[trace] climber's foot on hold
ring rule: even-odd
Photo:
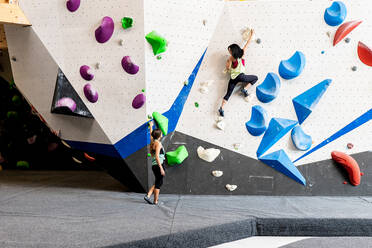
[[[249,95],[249,94],[247,90],[243,88],[242,90],[241,88],[241,91],[243,94],[246,99]]]
[[[221,106],[218,111],[220,115],[220,116],[224,117],[224,111]]]

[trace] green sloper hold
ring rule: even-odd
[[[123,17],[121,21],[122,23],[122,27],[125,29],[127,29],[133,26],[133,19],[129,17],[124,17],[124,19]]]
[[[147,34],[145,38],[149,42],[152,47],[154,55],[156,55],[165,52],[167,48],[167,43],[166,39],[162,37],[154,31],[153,31],[148,34]]]
[[[182,146],[180,146],[174,151],[168,152],[166,153],[167,159],[169,165],[180,164],[188,157],[188,153],[186,148],[183,144]]]
[[[161,130],[163,134],[163,135],[167,135],[168,131],[168,119],[164,116],[157,112],[153,112],[152,117],[153,115],[153,118],[156,122],[158,126]]]
[[[22,168],[29,168],[30,167],[28,162],[26,161],[18,161],[16,164],[17,167]]]

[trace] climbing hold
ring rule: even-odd
[[[95,66],[97,68],[95,69],[100,69],[101,65],[100,61],[99,63],[98,61]]]
[[[167,161],[169,165],[180,164],[188,157],[188,153],[186,148],[183,144],[182,146],[179,146],[175,151],[171,151],[166,153]]]
[[[273,168],[292,179],[301,184],[305,186],[306,186],[306,181],[302,174],[301,173],[291,161],[287,154],[286,154],[284,150],[279,150],[259,158],[260,161]]]
[[[156,58],[158,59],[156,60],[161,60],[162,58],[161,54],[160,56],[159,54]]]
[[[167,135],[168,129],[168,119],[164,116],[157,112],[153,112],[152,116],[153,118],[156,122],[158,126],[161,130],[163,134],[163,135]]]
[[[334,1],[331,6],[325,10],[324,17],[325,22],[329,25],[332,26],[337,26],[341,24],[345,19],[347,14],[347,10],[345,5],[343,2],[339,1]]]
[[[204,19],[203,22],[204,27],[205,26],[207,21]]]
[[[129,17],[123,17],[121,21],[123,29],[127,29],[133,26],[133,19]]]
[[[298,122],[293,120],[286,119],[280,118],[272,118],[270,121],[269,125],[262,139],[257,151],[257,156],[258,158],[262,155],[281,138],[295,126]]]
[[[347,146],[348,149],[352,149],[354,145],[352,143],[348,143]]]
[[[266,110],[262,107],[258,105],[256,105],[252,107],[251,117],[249,121],[245,124],[247,129],[250,134],[254,136],[258,136],[262,134],[266,131],[268,123],[268,116]]]
[[[84,151],[84,156],[88,161],[93,162],[96,160],[94,157],[90,156],[86,153]]]
[[[350,69],[353,71],[357,71],[357,66],[354,66]]]
[[[224,117],[222,116],[217,116],[217,122],[220,121],[224,120]]]
[[[30,145],[35,143],[36,141],[37,135],[33,135],[33,136],[27,138],[27,143],[30,144]]]
[[[202,148],[204,147],[199,146],[197,149],[197,153],[199,157],[200,158],[208,162],[212,162],[217,158],[220,153],[220,151],[221,150],[212,148],[206,149]]]
[[[359,174],[362,176],[364,176],[364,173],[362,172]]]
[[[332,32],[328,31],[326,33],[329,38],[331,37],[331,33]]]
[[[259,44],[261,43],[261,39],[259,37],[257,40],[256,38],[256,43]]]
[[[321,51],[321,54],[324,54],[325,52],[326,51]]]
[[[19,106],[22,104],[22,100],[20,96],[16,95],[15,94],[12,98],[12,101],[14,105]]]
[[[359,25],[363,22],[361,21],[351,21],[343,24],[338,28],[334,37],[333,46],[334,46],[338,43],[344,38],[353,30]]]
[[[197,102],[194,103],[194,104],[197,109],[199,107],[199,103]]]
[[[358,54],[359,58],[365,65],[370,66],[372,67],[372,51],[368,46],[363,43],[359,41],[358,46]]]
[[[92,80],[94,77],[94,76],[91,72],[90,67],[86,65],[84,65],[80,67],[80,74],[82,78],[88,81]]]
[[[141,93],[142,94],[138,94],[133,100],[132,103],[132,107],[136,109],[137,109],[141,108],[144,104],[146,100],[146,96],[145,95]]]
[[[200,90],[201,93],[205,94],[209,92],[209,86],[211,86],[214,81],[212,80],[208,80],[204,82],[201,82],[200,85],[201,86],[199,90]]]
[[[18,112],[14,111],[8,111],[6,115],[8,119],[13,119],[14,120],[18,118],[19,117]]]
[[[56,104],[56,108],[66,108],[70,110],[72,112],[74,112],[76,109],[76,104],[74,100],[68,97],[64,97],[60,99],[59,99]]]
[[[112,18],[108,16],[106,16],[102,19],[101,24],[95,31],[95,35],[97,42],[102,43],[104,43],[108,41],[111,37],[114,31],[114,22]]]
[[[140,90],[143,92],[145,92],[145,89]]]
[[[61,143],[66,147],[71,149],[71,146],[67,144],[64,140],[61,140]]]
[[[17,60],[15,56],[12,56],[11,59],[12,61],[16,62]]]
[[[201,87],[199,88],[201,89],[199,89],[202,94],[206,94],[210,91],[209,90],[207,87],[203,86]]]
[[[348,43],[352,40],[348,37],[344,40],[346,44],[347,43]]]
[[[91,84],[87,83],[84,87],[83,89],[85,97],[87,98],[89,102],[93,103],[97,102],[98,98],[98,93],[93,87]]]
[[[147,157],[151,157],[151,153],[149,153],[148,152]]]
[[[221,129],[219,130],[224,130],[226,125],[224,121],[222,119],[220,122],[219,120],[216,124],[217,128]]]
[[[261,84],[256,87],[256,93],[257,97],[261,102],[266,103],[270,102],[276,98],[279,93],[281,85],[281,83],[279,77],[274,73],[271,72],[267,74],[265,79]]]
[[[213,172],[212,170],[212,175],[215,177],[221,177],[223,175],[223,171],[215,170]]]
[[[184,83],[185,87],[186,86],[189,84],[188,80],[185,80]]]
[[[245,28],[244,30],[243,28],[242,34],[243,40],[246,41],[250,38],[253,39],[253,34],[251,38],[251,29],[249,28]]]
[[[167,47],[167,43],[166,39],[160,36],[157,32],[153,31],[148,34],[147,34],[145,38],[149,42],[152,47],[154,55],[157,55],[166,51]]]
[[[332,81],[331,79],[326,79],[318,84],[292,99],[292,100],[298,120],[301,125],[307,117],[311,114],[314,109]]]
[[[301,127],[302,126],[297,126],[292,129],[291,136],[292,141],[295,147],[300,150],[304,151],[309,150],[312,144],[312,140],[311,136],[306,134]]]
[[[241,144],[239,143],[234,143],[233,146],[235,150],[239,150],[241,146]]]
[[[80,4],[80,0],[69,0],[66,2],[66,6],[67,8],[70,12],[74,12],[79,8]]]
[[[345,181],[342,183],[346,185],[348,183]]]
[[[121,63],[123,68],[128,74],[132,74],[132,75],[136,74],[139,70],[139,66],[133,63],[130,57],[131,56],[124,56],[122,59]]]
[[[282,78],[287,79],[291,79],[295,78],[300,75],[304,68],[306,63],[306,59],[304,54],[300,51],[296,51],[292,57],[287,60],[283,60],[280,62],[279,69],[279,73]]]
[[[226,184],[226,186],[225,186],[228,191],[233,191],[237,189],[237,185],[234,185]]]
[[[119,42],[120,46],[123,46],[124,44],[124,40],[122,39],[121,38]]]
[[[151,117],[153,116],[149,115],[146,117],[150,120],[153,118]]]
[[[358,164],[355,160],[355,159],[348,155],[344,153],[336,151],[333,151],[331,154],[333,160],[340,165],[345,168],[349,176],[350,183],[355,186],[359,185],[361,180],[360,169]]]
[[[83,162],[74,157],[72,157],[73,161],[79,164],[83,164],[81,163]]]
[[[17,161],[16,166],[16,167],[21,168],[28,168],[26,169],[30,168],[30,166],[28,162],[26,161]]]

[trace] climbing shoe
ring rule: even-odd
[[[224,110],[220,107],[218,111],[220,115],[220,116],[224,117]]]
[[[248,91],[247,90],[243,88],[244,89],[241,89],[242,94],[243,92],[244,97],[248,97],[249,95]]]

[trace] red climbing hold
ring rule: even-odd
[[[348,149],[352,149],[354,145],[352,143],[348,143],[347,146]]]
[[[342,40],[353,30],[359,25],[363,22],[361,21],[351,21],[343,24],[338,28],[334,37],[333,46],[334,46]]]
[[[336,151],[333,151],[331,154],[333,160],[341,165],[347,170],[349,177],[350,183],[355,186],[356,186],[360,184],[361,177],[360,170],[358,163],[350,156],[344,153]]]
[[[363,43],[359,41],[358,46],[358,54],[359,58],[364,64],[372,67],[372,50],[367,46]]]
[[[362,172],[359,174],[362,176],[364,176],[364,173]]]
[[[347,184],[346,180],[345,182],[344,180],[343,184]]]
[[[84,156],[88,161],[93,162],[96,160],[95,158],[90,156],[86,153],[84,153]]]

